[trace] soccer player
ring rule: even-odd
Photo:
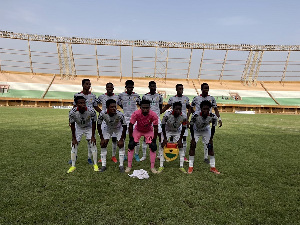
[[[200,106],[201,102],[206,100],[210,102],[211,102],[212,106],[214,109],[215,113],[218,118],[219,127],[223,126],[222,125],[222,122],[219,111],[218,110],[215,98],[212,96],[208,95],[209,90],[209,86],[207,83],[203,83],[202,82],[201,87],[202,94],[193,98],[193,100],[191,104],[191,106],[188,113],[188,119],[190,115],[190,114],[194,112],[193,108],[195,107],[196,110],[194,111],[201,111],[201,110]],[[204,144],[204,162],[209,164],[208,153],[207,145]],[[210,109],[210,114],[212,111],[212,109]]]
[[[114,88],[113,84],[109,82],[109,83],[106,84],[106,87],[107,93],[101,95],[96,99],[97,104],[102,104],[102,111],[106,112],[106,101],[110,99],[112,99],[116,101],[117,103],[118,99],[118,96],[113,93],[114,89]],[[111,160],[115,163],[117,163],[117,160],[115,156],[116,155],[117,143],[117,138],[114,133],[112,136],[112,156]],[[103,124],[102,126],[106,125],[104,124],[106,123],[102,123]]]
[[[157,173],[157,171],[154,166],[155,166],[155,160],[157,147],[156,142],[158,131],[158,119],[157,114],[150,109],[150,101],[146,100],[142,100],[141,103],[140,109],[134,112],[131,117],[129,125],[129,138],[130,138],[128,146],[128,166],[125,171],[125,172],[129,173],[132,168],[132,161],[134,152],[134,148],[139,141],[140,137],[144,136],[146,144],[149,144],[150,152],[151,172],[155,174]],[[136,126],[133,130],[133,127],[136,122]]]
[[[196,146],[200,136],[202,136],[202,140],[205,145],[207,146],[208,150],[208,154],[210,157],[210,171],[216,174],[220,174],[220,173],[215,167],[215,160],[213,146],[213,137],[215,132],[215,128],[217,125],[218,117],[214,114],[210,113],[210,112],[212,105],[209,101],[206,100],[201,102],[200,107],[201,111],[196,111],[192,116],[190,123],[190,127],[191,139],[189,157],[189,167],[188,172],[190,175],[193,171],[193,166]],[[210,127],[210,123],[212,123],[212,127]]]
[[[161,124],[160,115],[162,112],[163,97],[158,93],[156,93],[156,84],[154,81],[150,81],[148,86],[150,91],[144,95],[143,94],[142,100],[146,100],[150,101],[150,107],[151,111],[155,112],[158,118],[158,130],[159,144],[161,141],[161,131],[162,133]],[[146,152],[147,146],[144,139],[143,145],[142,143],[143,157],[139,160],[142,161],[146,159]],[[159,151],[161,151],[161,145],[159,145]]]
[[[126,92],[120,93],[118,96],[118,105],[123,109],[124,113],[125,120],[128,128],[129,126],[129,124],[131,116],[137,109],[137,105],[141,105],[140,104],[141,99],[138,93],[133,92],[134,86],[134,82],[131,80],[127,80],[125,83]],[[135,157],[136,161],[140,161],[139,154],[139,143],[137,143],[137,145],[135,148]]]
[[[191,109],[190,108],[190,104],[189,99],[188,97],[183,95],[183,91],[184,89],[182,84],[177,84],[176,87],[177,95],[173,96],[169,98],[168,103],[162,110],[162,114],[163,113],[168,109],[176,102],[181,102],[182,106],[182,114],[186,116],[187,116],[187,110]],[[184,157],[184,161],[187,162],[189,162],[188,161],[185,156],[186,155],[187,139],[188,133],[188,129],[185,129],[185,132],[183,138],[183,143]],[[190,117],[187,117],[187,121],[189,118]]]
[[[98,131],[101,141],[100,146],[101,144],[101,155],[102,167],[99,172],[104,172],[106,169],[106,165],[107,147],[109,140],[114,133],[118,141],[117,144],[119,148],[119,160],[120,164],[119,166],[120,172],[124,172],[124,164],[123,166],[125,152],[124,145],[124,140],[126,136],[127,125],[123,113],[117,110],[116,101],[112,99],[106,100],[106,105],[107,111],[102,111],[99,116],[98,121],[97,127]],[[105,122],[103,126],[101,125]]]
[[[162,126],[163,140],[162,145],[161,143],[162,148],[168,143],[168,139],[172,138],[172,141],[178,144],[180,160],[180,169],[183,173],[187,173],[183,167],[184,159],[185,154],[183,148],[183,139],[185,131],[187,127],[187,119],[186,115],[182,113],[182,103],[180,102],[175,102],[172,106],[173,110],[171,111],[167,111],[164,116],[162,120]],[[163,165],[164,159],[163,152],[161,151],[159,152],[160,160],[160,166],[158,170],[158,173],[162,172],[163,168],[164,169]]]
[[[66,173],[71,173],[76,169],[75,165],[78,147],[79,144],[83,135],[85,135],[89,145],[92,152],[94,164],[94,171],[99,171],[97,164],[97,151],[95,133],[97,117],[95,110],[92,108],[86,107],[86,100],[83,96],[79,96],[75,98],[76,107],[70,110],[69,117],[69,121],[71,125],[72,136],[71,151],[71,155],[72,165]]]
[[[101,110],[98,106],[97,102],[96,101],[96,95],[90,92],[91,87],[91,83],[89,79],[83,79],[82,82],[82,86],[83,90],[80,92],[74,94],[74,100],[73,104],[75,108],[76,106],[75,98],[78,96],[82,96],[85,98],[87,107],[93,108],[98,112],[99,112],[100,114]],[[93,165],[92,158],[91,160],[92,156],[91,146],[89,144],[88,147],[88,163],[91,165]],[[69,164],[72,164],[72,160],[69,160]]]

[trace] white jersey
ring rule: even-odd
[[[167,132],[177,133],[181,131],[181,127],[187,127],[187,119],[186,115],[182,114],[177,117],[174,116],[172,112],[173,111],[167,111],[163,117],[161,124],[165,124],[166,133]]]
[[[153,94],[153,95],[149,92],[150,93],[146,93],[142,98],[142,100],[149,100],[150,102],[150,109],[156,113],[159,119],[160,117],[160,105],[164,104],[163,103],[163,97],[158,93]]]
[[[105,113],[106,109],[106,101],[110,99],[114,99],[116,102],[117,104],[118,100],[118,96],[114,94],[112,96],[108,96],[106,92],[105,94],[100,95],[96,100],[97,104],[102,104],[102,111],[104,111]]]
[[[127,125],[125,120],[124,115],[123,113],[117,110],[115,115],[111,116],[105,111],[101,111],[98,118],[98,125],[101,125],[103,121],[104,121],[106,125],[108,130],[117,130],[121,129],[122,126],[126,126]]]
[[[137,109],[137,103],[139,106],[141,99],[139,95],[139,94],[133,92],[131,95],[127,94],[127,92],[123,92],[118,95],[118,105],[122,107],[124,112],[124,116],[127,118],[130,118],[134,111],[135,112]]]
[[[210,110],[210,114],[212,112],[212,108],[216,108],[217,106],[217,105],[216,101],[214,97],[209,95],[205,97],[204,97],[202,95],[196,96],[193,98],[193,100],[191,104],[192,107],[196,107],[196,110],[194,111],[201,111],[200,105],[202,101],[208,100],[207,101],[211,102],[212,106]]]
[[[217,126],[218,117],[215,114],[211,113],[205,118],[202,117],[202,113],[199,111],[195,111],[197,112],[193,113],[190,123],[190,126],[192,126],[194,130],[200,132],[206,130],[208,126],[212,123],[212,126]]]
[[[96,95],[95,95],[90,92],[86,95],[82,92],[80,92],[75,94],[74,95],[74,100],[73,105],[76,105],[75,100],[75,98],[79,96],[83,96],[86,100],[86,106],[89,107],[94,108],[92,107],[98,106],[97,102],[96,101],[97,98]]]
[[[92,127],[92,122],[96,122],[97,120],[97,118],[96,113],[94,109],[90,107],[86,107],[86,108],[83,114],[78,111],[78,107],[74,107],[74,108],[70,110],[69,115],[69,121],[70,123],[74,123],[74,121],[77,127],[83,128]]]
[[[179,98],[176,94],[176,96],[170,97],[169,101],[168,99],[168,104],[171,105],[172,108],[173,104],[173,103],[177,102],[181,102],[182,106],[182,114],[187,115],[187,107],[191,104],[189,103],[189,99],[188,97],[183,95],[180,97]]]

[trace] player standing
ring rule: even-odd
[[[118,96],[113,93],[114,89],[114,88],[113,84],[109,82],[109,83],[106,84],[106,87],[107,93],[101,95],[96,99],[97,104],[102,104],[102,111],[106,112],[106,101],[110,99],[112,99],[116,101],[117,103],[118,99]],[[115,156],[116,155],[117,143],[117,138],[114,133],[112,136],[112,156],[111,160],[116,163],[117,163],[117,160]],[[102,126],[105,126],[105,123],[102,123]]]
[[[176,87],[177,95],[170,97],[168,101],[168,104],[162,109],[162,113],[163,113],[168,109],[176,102],[181,102],[182,106],[182,114],[185,116],[187,116],[187,110],[191,109],[190,108],[190,104],[189,99],[188,97],[183,95],[183,91],[184,89],[182,84],[177,84]],[[184,161],[187,162],[188,162],[187,158],[185,157],[186,153],[188,131],[188,130],[189,129],[185,129],[185,132],[183,138],[183,143],[184,157]],[[187,117],[187,121],[189,118],[190,117]]]
[[[66,173],[71,173],[76,169],[75,165],[78,148],[80,142],[83,134],[85,135],[92,152],[94,164],[94,171],[99,171],[97,164],[97,150],[96,143],[95,132],[97,117],[95,110],[92,108],[86,107],[86,100],[83,96],[79,96],[75,98],[76,107],[70,110],[69,117],[69,121],[71,125],[72,136],[71,151],[71,155],[72,165]]]
[[[173,110],[171,111],[167,111],[164,116],[162,120],[162,131],[164,139],[163,140],[162,144],[162,148],[167,144],[169,139],[171,138],[173,142],[178,144],[180,160],[180,169],[183,173],[187,173],[183,167],[184,159],[185,154],[183,148],[183,139],[187,126],[187,117],[182,112],[182,103],[180,102],[175,102],[172,106]],[[159,174],[164,169],[163,165],[164,161],[164,157],[162,152],[159,152],[160,156],[160,166],[158,170]]]
[[[210,171],[216,174],[220,174],[220,173],[215,167],[215,160],[213,146],[213,137],[215,132],[215,128],[217,125],[218,117],[214,114],[210,113],[211,107],[212,106],[210,102],[206,100],[201,102],[200,107],[201,111],[196,111],[192,116],[190,123],[191,142],[190,146],[189,159],[189,167],[188,172],[190,175],[193,171],[193,166],[196,146],[200,136],[202,136],[202,140],[205,145],[207,146],[208,150],[208,154],[210,157]],[[212,127],[210,127],[210,123],[212,123]]]
[[[125,83],[126,92],[120,93],[118,96],[118,105],[123,109],[124,113],[125,120],[128,128],[129,126],[131,116],[137,109],[137,105],[141,105],[140,104],[141,99],[138,93],[133,92],[134,86],[134,82],[131,80],[127,80]],[[140,161],[139,154],[139,143],[137,143],[137,145],[135,148],[135,157],[136,161]]]
[[[195,111],[201,111],[201,110],[200,106],[201,102],[206,100],[209,101],[214,109],[215,113],[218,118],[219,127],[223,126],[222,125],[222,121],[218,110],[216,101],[214,97],[209,95],[208,96],[209,89],[209,85],[206,83],[202,83],[201,86],[201,90],[202,92],[203,93],[198,96],[194,97],[189,110],[188,115],[188,119],[190,115],[190,114],[194,112],[193,108],[195,107]],[[204,147],[204,161],[205,163],[209,163],[207,146],[203,141]],[[212,107],[210,110],[210,114],[212,111]]]
[[[106,100],[106,105],[107,111],[102,111],[99,116],[98,121],[97,127],[98,131],[101,141],[100,146],[101,144],[101,155],[102,167],[99,172],[104,172],[106,169],[106,165],[107,147],[109,140],[114,133],[118,141],[117,144],[119,148],[119,160],[120,164],[119,166],[120,172],[124,172],[124,164],[123,166],[125,151],[124,146],[124,142],[126,135],[127,125],[123,113],[117,110],[116,101],[112,99]],[[105,122],[103,126],[101,125]]]
[[[142,100],[146,100],[150,101],[150,107],[151,111],[155,112],[158,118],[158,131],[159,143],[161,143],[161,131],[162,133],[161,124],[160,115],[162,112],[163,97],[158,93],[156,93],[156,84],[154,81],[150,81],[148,86],[150,91],[144,95],[143,94]],[[145,140],[142,145],[143,152],[143,156],[140,161],[142,161],[146,159],[146,154],[147,144],[146,146]],[[160,144],[159,147],[159,151],[163,151],[163,150]]]
[[[158,118],[155,112],[150,109],[150,101],[146,100],[142,100],[140,109],[134,112],[131,117],[129,125],[129,138],[130,138],[128,146],[128,166],[125,172],[129,173],[132,168],[132,161],[134,152],[134,148],[139,141],[139,140],[143,135],[145,140],[146,144],[149,144],[150,151],[151,173],[157,173],[157,171],[154,166],[155,166],[155,160],[157,147],[156,142],[158,131]],[[136,122],[135,129],[133,127]]]
[[[75,108],[76,105],[75,100],[75,98],[79,96],[83,96],[85,98],[87,107],[93,108],[98,112],[99,112],[100,114],[101,110],[98,106],[97,101],[96,103],[97,96],[90,92],[91,87],[91,83],[89,79],[83,79],[82,82],[82,86],[83,90],[82,91],[75,94],[74,95],[74,100],[73,104]],[[93,165],[92,159],[92,153],[90,144],[88,142],[88,163],[91,165]],[[72,164],[72,160],[69,160],[69,164]]]

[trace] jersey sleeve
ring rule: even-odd
[[[137,94],[136,102],[138,106],[139,105],[140,105],[141,100],[140,95]]]
[[[211,104],[212,102],[212,107],[215,108],[217,107],[217,104],[215,99],[212,95],[211,98],[212,96],[212,100]]]
[[[152,120],[153,125],[158,125],[158,117],[154,111],[152,115],[154,116],[152,116],[153,118],[153,122]]]
[[[98,117],[98,122],[97,120],[98,125],[101,125],[104,119],[103,116],[103,112],[101,112]]]
[[[218,121],[218,117],[214,114],[212,114],[212,126],[217,126]]]
[[[195,107],[196,105],[196,96],[195,96],[192,101],[191,104],[192,107]]]
[[[122,98],[123,94],[121,93],[118,95],[117,104],[118,105],[122,107],[123,107],[123,103],[121,102],[123,102]]]
[[[77,112],[73,109],[77,109],[77,107],[72,109],[71,109],[69,113],[69,123],[75,123],[75,112]]]
[[[97,98],[96,95],[93,95],[93,107],[97,107],[98,105],[97,100],[96,102]]]
[[[173,98],[171,96],[168,101],[168,105],[171,105],[172,107],[173,102]]]
[[[186,97],[186,105],[187,107],[190,106],[190,101],[188,97]]]
[[[137,120],[137,116],[136,112],[138,111],[135,111],[132,115],[130,119],[130,123],[132,124],[136,124],[135,123]]]
[[[119,112],[119,115],[120,121],[122,125],[123,126],[127,126],[127,124],[123,113]]]
[[[95,110],[91,108],[90,107],[91,114],[91,118],[92,122],[97,122],[97,115]]]
[[[195,124],[196,120],[196,117],[199,116],[195,113],[197,112],[193,113],[192,118],[191,116],[190,127],[191,127]]]
[[[159,104],[162,105],[163,103],[163,99],[162,95],[159,95]]]
[[[163,118],[161,122],[162,124],[166,124],[166,123],[168,119],[168,113],[166,113],[163,117]]]

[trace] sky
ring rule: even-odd
[[[39,0],[0,0],[1,9],[0,18],[0,29],[17,33],[49,35],[67,37],[97,38],[106,39],[188,42],[234,44],[269,45],[299,45],[300,27],[300,1],[296,0],[221,0],[210,1],[194,0],[187,0],[183,1],[169,0],[112,0],[108,1],[82,0],[53,0],[49,1]],[[271,79],[280,80],[284,70],[288,52],[266,52],[263,57],[266,65],[261,66],[259,76],[264,79],[270,75],[276,77]],[[240,79],[244,68],[244,62],[247,58],[248,52],[230,51],[224,74],[229,79]],[[295,60],[289,64],[287,74],[292,80],[299,79],[300,52],[292,52],[290,60]],[[78,73],[96,75],[95,58],[85,62],[75,58]],[[219,79],[222,63],[212,64],[208,62],[202,69],[201,73],[209,78]],[[123,74],[129,76],[134,73],[131,64],[131,49],[125,47],[122,51]],[[3,70],[18,69],[17,67],[7,67],[13,60],[19,60],[28,61],[27,56],[10,55],[4,53],[0,56]],[[188,63],[183,64],[179,69],[177,62],[168,65],[168,77],[175,77],[187,74]],[[193,58],[191,62],[191,78],[197,78],[198,74],[201,55],[201,50],[193,51]],[[26,42],[13,40],[13,43],[6,40],[0,40],[0,47],[5,48],[24,49],[28,48]],[[31,43],[32,50],[53,52],[58,51],[53,43],[52,49],[43,49],[47,44]],[[94,54],[95,49],[88,45],[78,50],[79,46],[75,45],[72,51],[88,54]],[[187,63],[190,56],[190,51],[181,52],[179,50],[168,57],[184,57]],[[140,73],[153,74],[153,65],[135,62],[135,66],[151,68],[147,71],[144,70]],[[214,51],[211,56],[221,62],[224,58],[225,51]],[[147,49],[143,48],[142,53],[136,47],[134,55],[148,56]],[[228,65],[231,60],[242,59],[241,65]],[[46,66],[40,62],[42,58],[34,57],[35,67],[39,62],[42,68]],[[21,71],[29,70],[27,61]],[[151,51],[151,57],[156,53],[154,47]],[[55,70],[48,73],[57,73],[58,65],[56,65]],[[276,67],[270,62],[277,60]],[[45,70],[40,70],[35,69],[35,72],[45,72]],[[210,58],[208,50],[204,56]],[[109,54],[119,54],[109,50]],[[104,47],[98,46],[102,53]],[[89,69],[85,64],[92,65]],[[58,64],[56,58],[53,63]],[[18,66],[23,67],[19,62]],[[178,76],[178,72],[182,71]]]
[[[137,39],[155,41],[180,41],[205,43],[250,44],[281,44],[286,45],[299,44],[300,26],[300,1],[294,0],[281,1],[275,0],[232,0],[212,1],[190,0],[181,1],[171,0],[154,0],[150,1],[134,0],[120,0],[100,1],[88,0],[84,1],[54,0],[49,1],[17,0],[1,0],[0,29],[20,33],[38,34],[62,36],[136,40]]]

